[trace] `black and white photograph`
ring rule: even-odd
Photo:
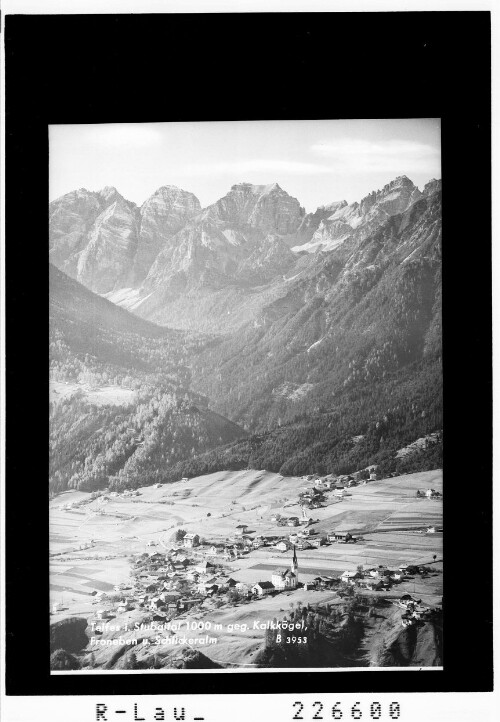
[[[443,445],[441,338],[441,210],[440,119],[413,119],[63,125],[49,128],[50,386],[50,663],[53,673],[92,670],[239,670],[442,666],[443,580]]]
[[[0,286],[0,547],[0,716],[8,722],[82,722],[183,720],[187,722],[343,720],[493,722],[493,519],[492,281],[500,271],[492,238],[491,11],[482,7],[444,10],[442,0],[385,4],[319,0],[315,3],[230,0],[131,0],[4,0],[0,55],[2,116]]]

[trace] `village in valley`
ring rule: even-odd
[[[248,634],[249,620],[287,618],[294,604],[312,609],[343,603],[351,598],[364,599],[374,606],[384,606],[381,629],[368,629],[374,639],[388,634],[396,639],[398,629],[421,624],[440,616],[442,605],[442,474],[438,470],[379,480],[375,467],[354,474],[286,478],[264,471],[223,472],[135,490],[62,493],[51,501],[51,611],[53,623],[74,616],[84,618],[92,631],[92,644],[85,651],[91,666],[105,666],[120,629],[132,630],[130,644],[155,639],[158,629],[168,630],[174,643],[176,624],[205,624],[205,628],[220,628],[205,654],[222,666],[249,664],[263,640],[262,632]]]

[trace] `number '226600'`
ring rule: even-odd
[[[336,702],[331,708],[326,707],[322,702],[318,701],[313,702],[310,712],[310,716],[304,716],[305,705],[300,701],[295,701],[293,705],[295,712],[292,720],[325,720],[327,719],[340,720],[344,718],[358,720],[362,719],[363,715],[368,719],[377,720],[382,719],[384,712],[381,703],[376,701],[371,703],[368,708],[361,708],[361,702],[357,701],[351,706],[345,705],[343,710],[340,702]],[[395,720],[400,718],[401,710],[399,702],[391,702],[385,712],[385,719],[389,718]]]

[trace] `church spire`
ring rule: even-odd
[[[293,555],[291,567],[291,571],[296,575],[298,581],[298,562],[296,552],[296,548],[294,544],[293,551]]]

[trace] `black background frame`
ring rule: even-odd
[[[298,692],[383,692],[486,691],[492,689],[492,472],[491,273],[490,14],[486,12],[359,13],[7,16],[5,24],[6,64],[6,436],[7,440],[6,497],[6,690],[8,695],[221,693]],[[179,674],[50,676],[47,480],[48,396],[47,340],[48,336],[48,124],[70,123],[349,118],[412,118],[418,117],[442,118],[445,453],[444,462],[444,671],[261,672],[257,674]]]

